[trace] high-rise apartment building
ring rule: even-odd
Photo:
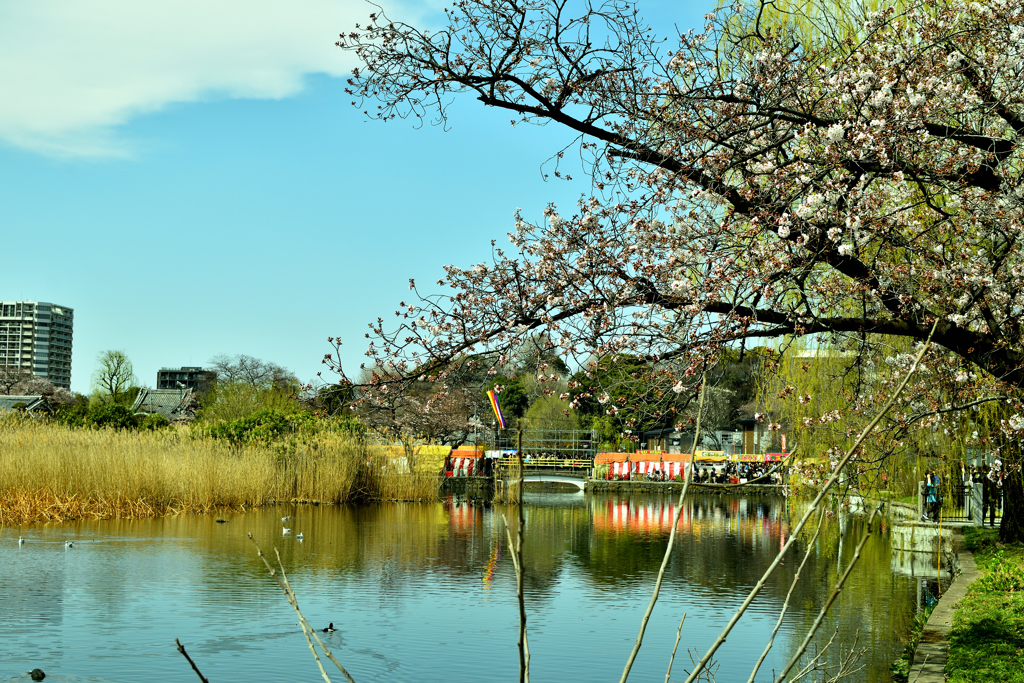
[[[19,368],[23,372],[48,379],[55,386],[70,389],[72,352],[73,309],[46,302],[20,301],[0,301],[0,367]]]

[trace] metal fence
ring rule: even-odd
[[[598,442],[596,436],[590,431],[570,429],[555,429],[553,430],[523,430],[522,435],[523,453],[535,456],[555,458],[582,459],[592,459],[596,454]],[[518,443],[518,434],[512,430],[493,432],[494,450],[515,450]]]
[[[945,482],[939,486],[941,497],[941,520],[952,522],[971,522],[976,524],[980,521],[987,523],[993,517],[999,521],[1002,516],[1002,496],[999,490],[989,491],[990,500],[986,501],[983,482]],[[926,500],[926,488],[923,480],[919,485],[919,509],[923,517],[934,518],[935,510]]]

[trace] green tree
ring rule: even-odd
[[[197,419],[210,424],[220,421],[232,421],[248,417],[259,411],[275,411],[285,413],[301,413],[305,409],[290,390],[273,386],[255,386],[247,381],[224,381],[218,380],[215,385],[201,396]]]
[[[123,403],[127,401],[129,389],[137,384],[131,361],[123,350],[109,350],[100,353],[97,358],[97,367],[93,375],[93,385],[104,401],[115,403]]]
[[[340,416],[350,414],[352,405],[357,398],[354,385],[328,384],[317,388],[313,394],[303,398],[307,405],[314,411],[327,416]]]
[[[89,424],[98,427],[107,427],[115,429],[133,429],[137,427],[138,423],[136,418],[128,407],[122,404],[114,403],[95,403],[89,407],[87,416]]]
[[[602,440],[611,439],[613,433],[636,435],[645,430],[669,426],[683,420],[683,409],[689,404],[690,392],[665,391],[657,379],[664,371],[646,359],[630,354],[611,354],[590,361],[570,378],[568,393],[574,407],[580,414],[586,427],[591,425],[604,436]]]
[[[579,420],[576,413],[572,410],[569,402],[556,396],[542,395],[533,402],[524,414],[520,422],[524,429],[544,431],[567,431],[579,429]]]

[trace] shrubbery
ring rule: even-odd
[[[65,426],[83,428],[111,428],[121,430],[132,430],[137,429],[156,430],[169,426],[170,422],[160,414],[140,415],[133,414],[127,405],[119,403],[90,402],[83,397],[79,400],[58,407],[53,416],[54,420]]]
[[[274,409],[262,409],[249,416],[227,421],[221,421],[208,427],[209,436],[228,440],[236,444],[256,442],[268,442],[299,431],[313,423],[313,418],[305,413],[289,413]]]
[[[310,412],[292,396],[277,389],[260,390],[241,385],[225,385],[213,389],[201,397],[202,404],[192,428],[194,434],[228,441],[234,445],[251,444],[278,444],[291,451],[298,440],[324,433],[361,438],[366,432],[366,426],[350,415],[328,417]],[[159,414],[133,414],[129,405],[122,402],[103,402],[78,394],[75,399],[57,407],[52,418],[61,425],[76,428],[110,428],[118,430],[137,430],[156,431],[171,426],[171,421]]]
[[[201,429],[214,438],[225,439],[237,445],[245,443],[267,443],[302,434],[311,435],[324,432],[337,432],[352,436],[362,436],[367,429],[359,421],[349,416],[344,416],[337,418],[318,418],[306,412],[288,412],[277,409],[261,409],[246,417],[233,420],[220,421]]]

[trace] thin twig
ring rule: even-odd
[[[250,532],[248,536],[257,548],[258,556],[262,559],[270,574],[277,582],[284,592],[289,603],[293,608],[298,616],[304,634],[325,680],[330,681],[310,640],[310,634],[320,646],[327,657],[341,672],[350,683],[355,683],[353,678],[329,650],[306,620],[299,609],[295,595],[289,584],[278,554],[278,562],[281,569],[281,575],[279,576],[267,559]]]
[[[508,541],[509,543],[509,547],[513,549],[511,556],[513,561],[514,569],[518,577],[519,568],[518,559],[514,551],[515,545],[511,534],[511,530],[506,516],[502,513],[502,518],[504,523]]]
[[[178,651],[184,656],[200,679],[204,683],[209,683],[209,681],[200,671],[195,663],[188,654],[177,638],[175,640]]]
[[[804,666],[791,677],[790,683],[795,683],[808,676],[815,671],[824,671],[827,679],[828,668],[827,663],[823,665],[824,660],[823,656],[830,648],[833,644],[839,633],[839,628],[837,627],[832,634],[828,641],[821,647],[817,651],[814,657],[809,660]]]
[[[670,559],[679,522],[682,513],[684,501],[692,476],[694,465],[694,457],[700,433],[701,419],[706,397],[706,375],[702,378],[701,393],[698,408],[693,446],[689,470],[684,469],[684,485],[679,497],[674,522],[671,529],[668,542],[656,580],[653,593],[641,622],[639,632],[620,679],[620,683],[626,682],[635,659],[641,646],[646,628],[660,593],[660,588]]]
[[[698,679],[703,678],[709,683],[715,683],[715,675],[719,667],[718,662],[712,662],[705,666],[703,670],[698,675]],[[690,649],[688,647],[687,652],[692,664],[696,665],[697,663],[695,656],[697,652],[696,648]],[[690,672],[684,669],[688,675]]]
[[[684,612],[680,621],[679,626],[677,629],[677,635],[670,659],[665,679],[665,683],[669,683],[671,674],[671,671],[675,656],[681,637],[681,630],[687,614]]]
[[[313,631],[301,613],[297,604],[297,600],[288,580],[278,551],[275,547],[275,552],[280,570],[282,580],[291,604],[299,617],[301,629],[322,676],[327,683],[331,683],[329,676],[325,670],[313,644],[310,635]]]
[[[791,597],[799,580],[802,571],[810,555],[816,540],[821,530],[823,523],[825,510],[823,508],[819,515],[819,521],[815,531],[806,548],[803,559],[797,569],[789,590],[783,604],[776,624],[764,649],[756,663],[748,679],[748,683],[753,683],[756,675],[760,667],[767,656],[773,645],[774,640],[781,626],[784,616],[787,611]]]
[[[701,670],[725,641],[728,635],[747,609],[753,600],[762,590],[768,579],[778,566],[810,517],[817,509],[820,502],[838,480],[841,472],[853,457],[867,437],[874,429],[902,393],[930,345],[938,320],[936,320],[928,337],[909,370],[896,390],[889,398],[869,424],[864,428],[854,443],[834,468],[830,476],[791,533],[790,538],[780,551],[754,587],[701,659],[685,683],[693,683]]]

